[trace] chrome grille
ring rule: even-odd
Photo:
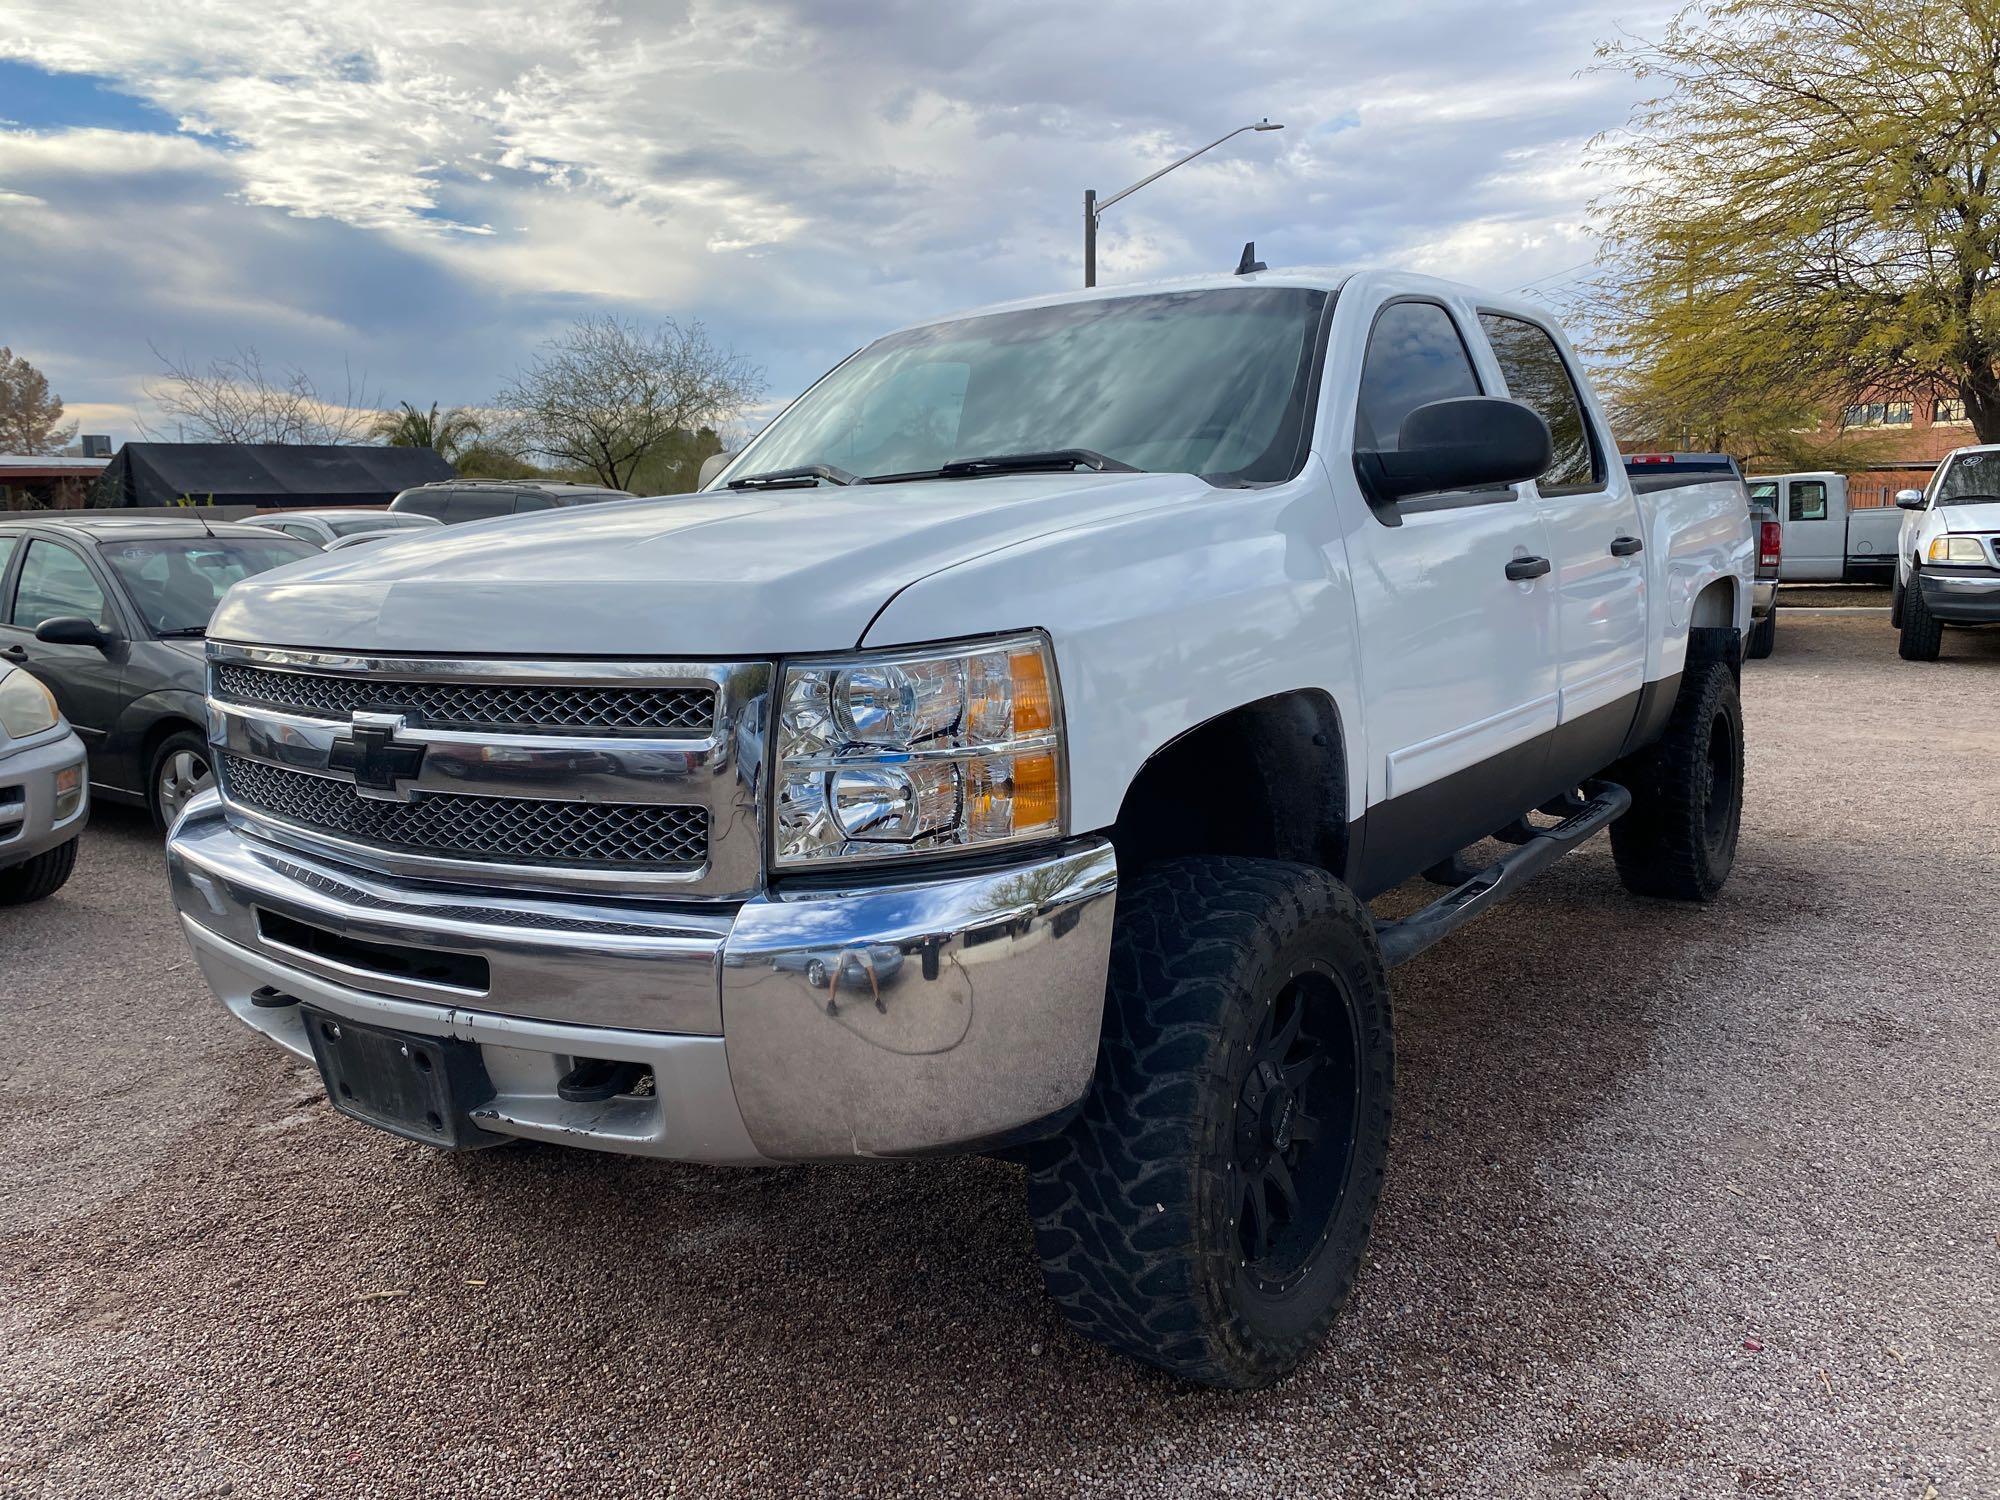
[[[398,713],[411,724],[437,728],[606,734],[703,735],[713,726],[716,696],[714,686],[618,686],[424,681],[345,676],[263,668],[220,661],[214,668],[213,689],[217,699],[272,708],[307,717],[346,720],[356,711]]]
[[[352,783],[295,771],[234,755],[220,757],[224,791],[237,804],[294,825],[381,847],[412,850],[439,857],[592,868],[688,869],[700,866],[707,856],[709,812],[702,806],[586,803],[476,795],[419,793],[408,803],[359,797]]]

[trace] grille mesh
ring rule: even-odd
[[[294,824],[383,847],[406,849],[436,856],[583,867],[693,868],[705,860],[708,840],[708,810],[698,806],[612,805],[452,794],[420,794],[408,804],[360,798],[351,784],[228,755],[221,757],[224,789],[238,804]]]
[[[715,694],[713,687],[627,687],[426,682],[273,670],[222,662],[215,668],[214,691],[223,700],[273,707],[304,716],[346,720],[356,710],[401,713],[413,723],[438,728],[634,733],[701,734],[712,728]]]

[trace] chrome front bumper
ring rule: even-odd
[[[208,982],[235,1016],[301,1056],[311,1056],[298,1004],[256,1004],[261,989],[359,1022],[476,1043],[496,1096],[471,1115],[487,1131],[608,1150],[719,1164],[899,1155],[978,1145],[1060,1112],[1083,1097],[1095,1065],[1115,898],[1115,855],[1103,839],[1079,839],[1039,858],[940,878],[846,884],[757,896],[735,907],[678,906],[405,886],[246,837],[225,820],[218,797],[208,792],[191,804],[167,842],[174,899]],[[555,1085],[578,1057],[644,1063],[654,1074],[652,1094],[583,1105],[560,1100]],[[451,956],[454,967],[433,972],[385,957],[385,951]]]
[[[83,769],[87,753],[73,731],[68,730],[15,750],[0,760],[0,870],[12,867],[60,845],[79,835],[88,821],[89,807],[88,776],[83,776],[79,805],[65,817],[57,818],[56,778],[64,769]]]

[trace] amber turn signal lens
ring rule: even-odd
[[[1059,827],[1061,811],[1060,781],[1055,753],[1044,752],[1015,755],[1013,769],[1013,830],[1018,834]]]
[[[1009,657],[1013,701],[1014,733],[1024,735],[1048,731],[1054,726],[1053,700],[1044,657],[1040,651],[1015,651]]]

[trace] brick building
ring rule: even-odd
[[[1925,487],[1938,463],[1953,449],[1978,441],[1961,401],[1928,398],[1888,400],[1848,406],[1843,412],[1841,425],[1823,428],[1823,436],[1865,439],[1881,447],[1877,459],[1848,473],[1850,501],[1855,506],[1892,505],[1897,490]]]

